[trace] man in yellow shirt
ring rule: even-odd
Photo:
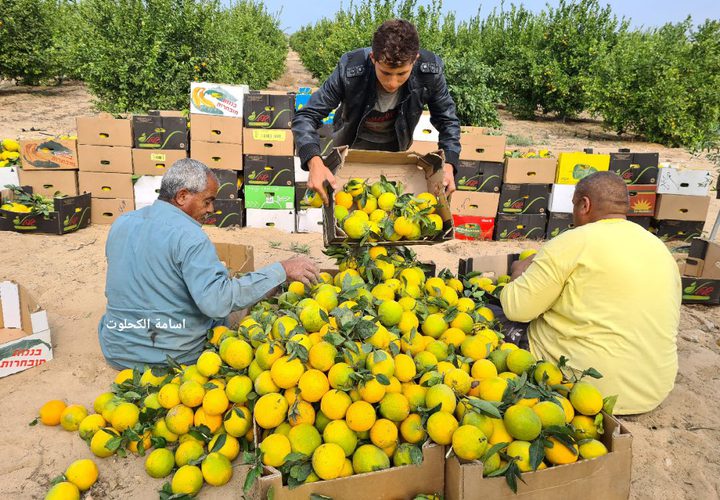
[[[614,173],[598,172],[583,179],[577,184],[573,200],[573,215],[575,227],[546,243],[534,258],[516,262],[513,267],[513,281],[502,290],[500,297],[504,313],[512,321],[529,322],[528,335],[531,352],[539,359],[558,362],[562,355],[569,359],[568,367],[579,372],[590,367],[596,368],[604,377],[592,382],[606,396],[618,394],[615,414],[634,414],[650,411],[659,405],[673,388],[678,367],[676,344],[681,298],[681,283],[678,268],[668,249],[660,240],[637,224],[626,220],[628,205],[627,189],[622,179]]]

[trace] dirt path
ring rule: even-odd
[[[24,284],[48,312],[53,338],[55,359],[45,365],[0,380],[0,405],[3,409],[3,428],[0,453],[1,498],[43,498],[50,481],[77,458],[94,458],[85,444],[76,436],[57,428],[26,426],[43,402],[58,398],[90,407],[97,394],[107,391],[115,372],[105,364],[97,340],[97,324],[104,311],[105,260],[104,249],[108,227],[93,226],[66,236],[28,235],[0,232],[0,279],[12,279]],[[622,419],[634,435],[633,470],[631,493],[632,499],[683,498],[718,498],[720,494],[720,457],[716,451],[720,429],[720,402],[716,395],[720,365],[720,308],[694,306],[682,308],[678,347],[681,368],[672,394],[657,410],[645,415]],[[91,97],[82,84],[66,84],[60,87],[30,88],[0,84],[0,137],[30,137],[42,133],[65,133],[74,131],[74,116],[92,112]],[[608,150],[627,145],[639,151],[660,151],[661,160],[708,168],[709,163],[694,159],[685,151],[608,136],[595,121],[561,123],[544,121],[533,122],[514,120],[503,112],[501,116],[505,133],[530,137],[535,146],[545,146],[555,151],[591,147]],[[87,498],[155,498],[163,480],[152,479],[143,471],[143,459],[114,457],[97,461],[101,477]],[[209,235],[216,240],[254,245],[257,267],[291,256],[290,243],[308,244],[310,255],[321,265],[327,265],[319,235],[289,235],[272,230],[237,229],[208,229]],[[420,260],[434,260],[439,268],[457,269],[458,258],[486,254],[500,254],[540,245],[533,242],[452,242],[417,249]],[[271,88],[293,90],[302,84],[316,85],[291,51],[285,73]],[[243,478],[243,467],[238,465],[231,485],[220,489],[204,488],[200,498],[238,497]],[[718,213],[718,200],[713,200],[709,221]]]
[[[268,89],[274,90],[297,91],[298,88],[304,86],[316,87],[319,83],[312,76],[308,70],[303,66],[298,53],[290,49],[286,61],[285,71],[281,77],[268,85]]]

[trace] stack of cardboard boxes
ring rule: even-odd
[[[651,222],[651,230],[660,238],[664,240],[679,240],[688,241],[701,235],[707,215],[710,200],[708,193],[712,180],[710,172],[702,170],[680,170],[668,165],[662,165],[659,169],[657,188],[657,201],[654,216]]]
[[[651,219],[655,212],[659,157],[659,153],[633,153],[626,149],[622,149],[618,152],[610,152],[609,171],[613,172],[623,178],[628,187],[629,203],[628,219],[640,225],[645,229],[649,229]]]
[[[682,279],[683,292],[682,297],[683,303],[714,304],[720,304],[720,244],[706,239],[693,238],[686,261],[680,264]]]
[[[117,119],[110,115],[101,114],[97,116],[77,118],[79,166],[79,188],[81,193],[90,193],[92,197],[92,224],[110,224],[123,213],[134,209],[132,146],[133,142],[131,121],[127,119]]]
[[[505,162],[505,168],[498,212],[496,228],[496,240],[503,240],[520,238],[541,239],[545,238],[550,190],[550,186],[554,180],[556,169],[556,159],[551,157],[542,158],[528,158],[506,157]]]
[[[295,108],[295,94],[280,92],[261,92],[251,91],[245,95],[243,108],[244,120],[243,149],[243,186],[246,210],[246,226],[251,227],[272,227],[291,233],[295,231],[295,205],[296,201],[294,143],[291,127]]]

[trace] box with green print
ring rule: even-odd
[[[89,192],[78,196],[55,197],[52,201],[52,206],[42,212],[32,211],[25,213],[21,213],[0,209],[0,229],[24,233],[65,234],[87,227],[90,223],[91,215],[91,196]],[[14,201],[23,202],[24,195],[32,195],[32,189],[28,187],[22,187],[23,194],[7,189],[0,191],[0,205]]]
[[[540,184],[504,184],[502,188],[498,213],[517,214],[541,214],[547,212],[550,193],[550,185]]]
[[[659,153],[632,153],[627,150],[622,150],[619,152],[611,152],[610,156],[609,171],[614,172],[622,178],[626,184],[633,185],[653,185],[657,184],[659,168]]]
[[[294,170],[295,166],[293,156],[245,155],[244,155],[243,160],[244,184],[247,186],[294,186],[295,182]]]
[[[245,186],[244,191],[245,207],[251,209],[277,209],[294,210],[295,204],[295,186]]]
[[[295,94],[275,91],[251,91],[245,94],[243,107],[244,121],[244,127],[249,128],[291,129],[295,106]]]
[[[545,238],[547,219],[547,214],[505,214],[499,213],[496,220],[495,240],[500,241],[516,239],[527,239],[540,240]]]
[[[455,175],[456,186],[459,191],[492,192],[499,192],[502,185],[503,171],[504,167],[502,163],[470,160],[460,160],[457,166],[457,171]]]
[[[706,279],[694,277],[684,277],[682,279],[682,303],[687,304],[704,304],[715,305],[720,304],[720,280]]]
[[[143,116],[133,116],[132,120],[133,138],[133,147],[138,149],[169,150],[187,150],[189,144],[188,137],[187,119],[180,116],[167,116],[161,112],[157,112],[162,114]]]

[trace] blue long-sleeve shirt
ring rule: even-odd
[[[172,204],[158,200],[152,205],[123,215],[115,221],[109,233],[106,245],[107,269],[106,289],[107,309],[99,324],[99,341],[103,354],[111,365],[124,368],[165,363],[167,354],[181,363],[193,363],[201,354],[208,329],[222,321],[230,312],[250,306],[287,279],[282,264],[276,263],[237,279],[232,278],[219,260],[214,246],[196,221]]]

